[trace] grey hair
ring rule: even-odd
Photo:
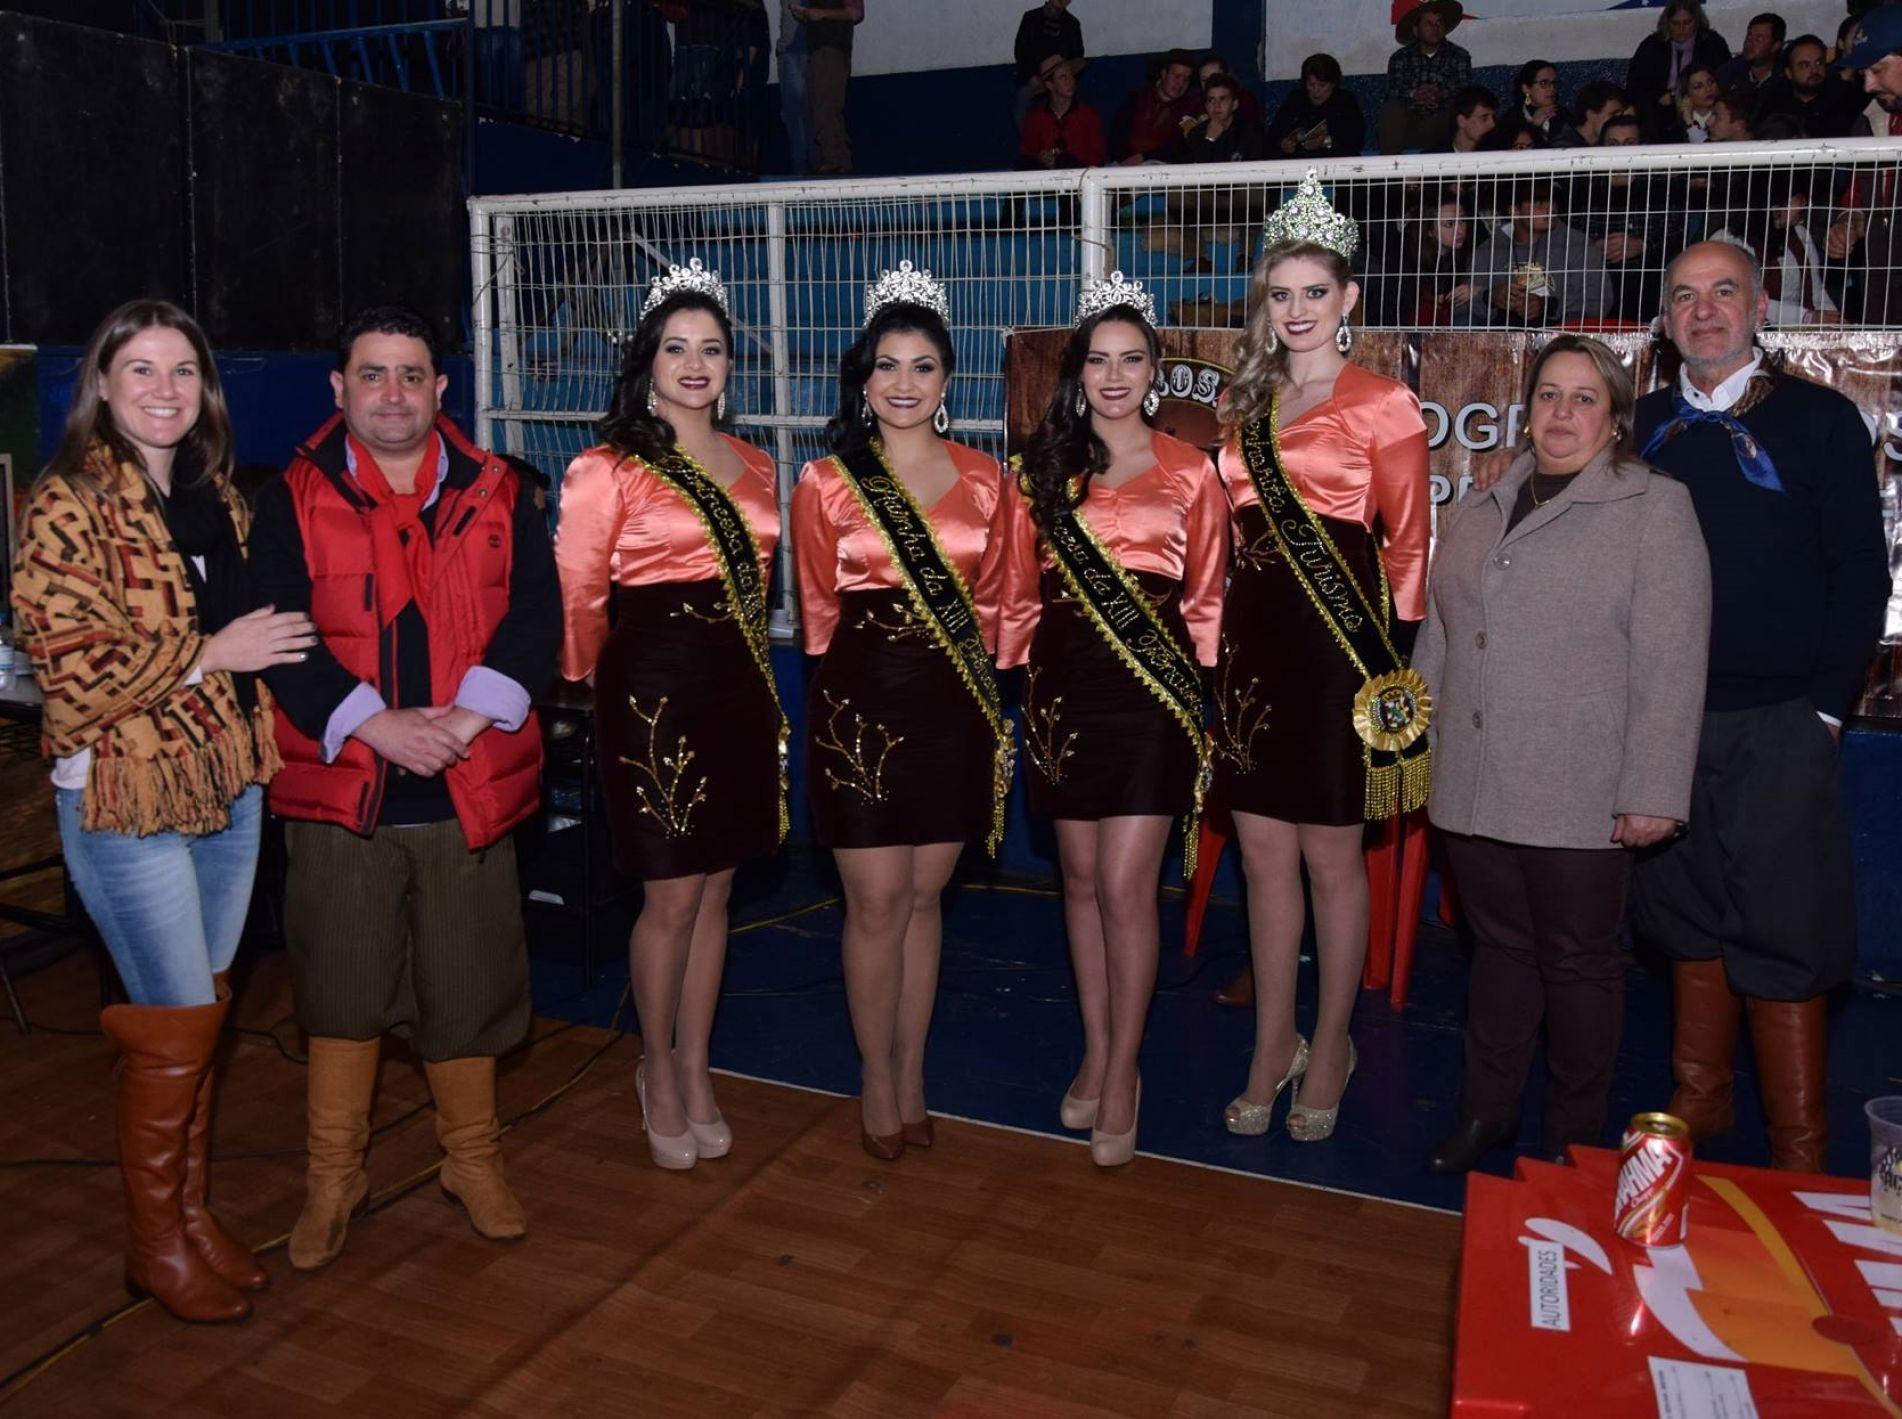
[[[1763,274],[1758,253],[1747,242],[1728,232],[1721,233],[1705,238],[1701,244],[1721,244],[1733,247],[1746,257],[1745,268],[1748,274],[1751,302],[1753,307],[1763,293]],[[1663,274],[1660,314],[1668,316],[1670,294],[1673,275],[1678,264],[1691,248],[1687,247],[1668,263]]]

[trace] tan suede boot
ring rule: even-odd
[[[344,1247],[349,1220],[369,1194],[364,1162],[380,1052],[380,1039],[362,1041],[312,1036],[309,1042],[307,1197],[289,1238],[288,1257],[295,1270],[315,1270],[332,1262]]]
[[[1743,1002],[1731,992],[1722,959],[1674,962],[1672,967],[1674,1024],[1672,1047],[1673,1072],[1676,1085],[1667,1110],[1687,1123],[1693,1139],[1700,1140],[1729,1132],[1735,1121],[1733,1086],[1735,1056]]]
[[[443,1193],[464,1208],[475,1231],[490,1240],[517,1240],[527,1233],[526,1214],[504,1179],[496,1103],[495,1059],[485,1056],[426,1063],[426,1072],[436,1107],[438,1137],[447,1155],[439,1177]]]

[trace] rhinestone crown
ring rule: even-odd
[[[1292,243],[1314,244],[1333,251],[1350,260],[1359,244],[1357,228],[1352,220],[1335,209],[1322,188],[1317,170],[1310,168],[1303,178],[1294,197],[1285,202],[1268,217],[1264,225],[1264,237],[1268,246]]]
[[[666,299],[680,292],[693,292],[710,298],[723,313],[729,313],[727,293],[717,271],[706,269],[699,257],[693,257],[686,266],[672,265],[665,275],[653,277],[639,314],[643,319]]]
[[[1121,270],[1111,272],[1110,278],[1086,285],[1080,293],[1073,328],[1079,327],[1087,320],[1117,306],[1134,308],[1152,328],[1160,326],[1153,298],[1140,281],[1128,279]]]
[[[885,270],[868,288],[865,299],[865,323],[869,324],[882,307],[896,303],[914,304],[930,310],[949,323],[949,302],[944,286],[935,279],[930,271],[915,269],[909,260],[902,260],[896,270]]]

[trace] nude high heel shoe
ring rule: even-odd
[[[733,1139],[732,1129],[721,1114],[716,1113],[715,1121],[705,1124],[688,1117],[688,1130],[694,1142],[697,1158],[702,1160],[722,1158],[731,1150]]]
[[[1060,1120],[1064,1128],[1075,1131],[1093,1129],[1101,1099],[1080,1099],[1067,1090],[1060,1103]]]
[[[1090,1151],[1093,1161],[1099,1167],[1114,1167],[1128,1164],[1135,1156],[1141,1097],[1141,1081],[1139,1076],[1135,1097],[1130,1129],[1120,1134],[1108,1134],[1091,1127]]]
[[[662,1169],[678,1171],[691,1169],[697,1162],[699,1155],[696,1139],[690,1122],[688,1131],[674,1136],[659,1135],[652,1127],[647,1107],[643,1064],[637,1066],[636,1079],[637,1096],[642,1110],[644,1130],[653,1162]]]

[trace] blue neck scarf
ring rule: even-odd
[[[1716,424],[1727,432],[1740,470],[1749,482],[1770,492],[1785,493],[1785,488],[1767,451],[1733,412],[1710,409],[1700,409],[1690,404],[1681,387],[1674,387],[1674,417],[1656,430],[1640,453],[1640,458],[1648,461],[1672,439],[1692,425],[1702,423]],[[1753,387],[1758,381],[1754,377],[1750,382]]]

